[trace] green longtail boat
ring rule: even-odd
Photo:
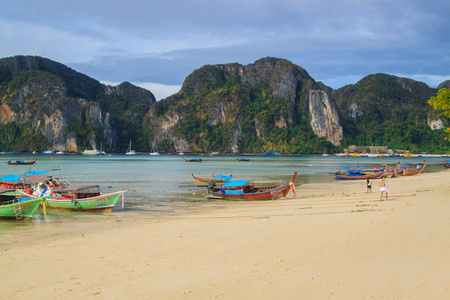
[[[32,196],[42,195],[48,196],[45,201],[46,206],[50,209],[67,209],[84,211],[105,212],[111,212],[119,199],[122,197],[122,207],[123,205],[123,194],[129,190],[124,190],[108,193],[101,193],[100,190],[99,185],[71,185],[63,178],[57,178],[50,176],[41,176],[44,174],[53,170],[44,170],[42,171],[34,171],[25,173],[23,177],[25,182],[31,182],[32,186],[31,191],[25,193]]]
[[[37,210],[40,204],[44,201],[45,197],[39,197],[41,198],[25,199],[21,199],[6,201],[2,201],[0,204],[0,219],[17,219],[32,218]]]
[[[111,212],[119,199],[128,190],[123,190],[104,194],[99,192],[99,185],[81,186],[69,186],[62,188],[54,189],[49,197],[44,201],[49,209],[54,208],[101,212]]]

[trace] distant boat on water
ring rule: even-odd
[[[51,150],[46,150],[48,151],[43,151],[42,154],[53,154],[55,153]]]
[[[183,161],[186,162],[202,162],[202,159],[198,158],[190,159],[185,159],[183,156]]]
[[[136,154],[135,150],[132,150],[131,147],[131,139],[129,145],[129,146],[127,150],[126,155],[134,155]]]
[[[273,153],[275,152],[266,152],[260,155],[263,156],[278,156],[281,155],[277,152]]]
[[[98,149],[95,149],[91,150],[85,150],[80,154],[85,155],[100,155],[100,151],[96,150]]]
[[[8,161],[8,165],[34,165],[36,162],[36,158],[33,162],[33,160],[26,161],[20,160],[12,161]]]
[[[250,158],[238,158],[237,161],[246,162],[246,161],[250,161]]]

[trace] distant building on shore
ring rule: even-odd
[[[353,146],[349,146],[348,149],[344,149],[345,152],[350,153],[386,153],[389,151],[388,150],[387,146],[361,146],[351,145]]]

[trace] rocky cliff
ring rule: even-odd
[[[40,57],[22,56],[0,59],[0,126],[1,131],[0,136],[3,147],[16,150],[44,150],[48,149],[74,152],[81,151],[85,148],[97,148],[101,142],[105,148],[113,149],[117,146],[119,132],[112,116],[116,114],[132,116],[134,120],[142,123],[143,116],[155,99],[149,91],[124,83],[116,87],[106,86],[61,64]],[[145,107],[144,113],[128,109],[138,96]],[[120,112],[114,110],[120,100]],[[123,106],[124,99],[128,101],[128,105]],[[116,118],[116,123],[121,121]]]
[[[367,145],[386,145],[394,149],[407,149],[414,152],[429,151],[441,151],[449,146],[443,142],[443,120],[435,119],[433,109],[426,101],[436,94],[437,90],[423,83],[409,79],[386,74],[373,74],[365,77],[355,84],[346,86],[332,92],[331,94],[337,105],[341,117],[340,122],[344,129],[343,136],[346,144]]]
[[[101,143],[106,151],[124,152],[131,139],[138,151],[183,152],[210,152],[215,151],[235,153],[245,152],[254,153],[269,151],[288,153],[321,153],[324,147],[330,152],[337,151],[336,146],[353,144],[366,145],[372,144],[416,151],[441,151],[448,148],[443,138],[444,120],[436,120],[427,100],[438,91],[414,80],[383,74],[368,75],[356,84],[333,90],[314,80],[304,69],[284,59],[264,58],[247,65],[236,64],[208,65],[193,71],[185,80],[179,93],[157,102],[151,92],[126,82],[114,87],[104,85],[63,65],[44,58],[28,56],[17,56],[0,60],[0,147],[9,150],[46,150],[81,151],[87,148],[98,148]],[[448,86],[448,80],[439,86]]]
[[[309,101],[309,110],[311,117],[310,123],[313,130],[318,136],[323,137],[330,141],[335,145],[340,145],[341,141],[343,137],[343,131],[339,121],[338,111],[334,102],[330,100],[328,94],[321,90],[310,90]]]
[[[273,58],[263,58],[250,65],[230,64],[205,66],[191,73],[186,79],[179,93],[155,105],[165,108],[161,115],[152,114],[149,119],[155,131],[155,139],[157,144],[163,137],[172,140],[175,151],[209,151],[217,147],[233,152],[248,152],[265,150],[288,151],[296,148],[297,138],[293,132],[305,130],[305,125],[310,124],[306,129],[325,139],[335,145],[339,145],[342,138],[342,129],[339,123],[338,111],[333,101],[328,95],[308,74],[305,70],[286,60]],[[191,136],[183,129],[192,125],[198,127],[192,129],[202,137]],[[314,148],[321,143],[317,139]],[[255,144],[261,145],[256,150]]]

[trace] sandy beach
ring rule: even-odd
[[[212,202],[210,208],[205,211],[158,219],[148,217],[143,213],[137,220],[113,214],[101,224],[78,223],[74,225],[67,223],[45,227],[26,237],[2,236],[0,252],[2,298],[7,299],[199,299],[448,299],[450,292],[450,170],[416,176],[387,179],[389,194],[388,201],[381,201],[377,180],[373,180],[373,193],[366,193],[365,181],[331,181],[326,183],[297,185],[297,199],[290,193],[286,199],[255,202]]]

